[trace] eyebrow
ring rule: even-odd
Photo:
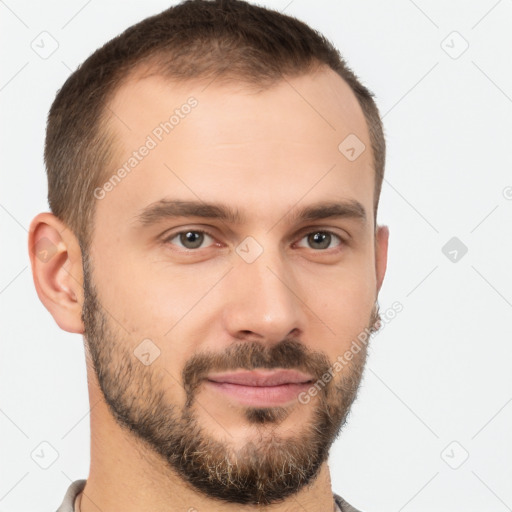
[[[198,217],[206,219],[217,219],[232,224],[241,224],[245,222],[245,217],[240,210],[225,204],[199,201],[186,201],[164,198],[145,207],[135,216],[134,222],[142,226],[148,226],[164,220],[180,217]],[[297,222],[319,220],[331,218],[353,218],[364,224],[367,219],[366,210],[360,202],[352,199],[337,201],[325,201],[316,203],[296,209],[285,215],[290,223]]]

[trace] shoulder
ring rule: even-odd
[[[360,511],[352,506],[342,498],[342,497],[335,493],[333,493],[334,498],[336,502],[340,508],[342,512],[360,512]]]
[[[86,479],[82,479],[80,480],[74,480],[68,488],[63,500],[61,504],[57,510],[57,512],[74,512],[74,502],[76,497],[84,488],[86,483]]]

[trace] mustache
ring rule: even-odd
[[[182,382],[187,395],[187,404],[190,405],[195,391],[201,382],[211,372],[234,371],[240,369],[250,370],[259,369],[291,369],[303,371],[312,375],[317,379],[321,378],[324,373],[329,370],[331,363],[325,354],[313,351],[296,340],[286,339],[271,346],[255,341],[232,345],[224,353],[203,352],[195,355],[187,362],[182,371]]]
[[[314,351],[294,339],[288,338],[271,346],[255,341],[239,343],[228,347],[224,353],[204,352],[194,355],[185,365],[181,374],[183,384],[187,395],[192,395],[199,384],[211,372],[234,371],[239,369],[250,370],[262,369],[273,370],[279,368],[290,370],[299,370],[312,375],[318,380],[331,366],[329,359],[324,353]],[[378,301],[375,303],[370,316],[369,328],[372,334],[379,329],[381,320]]]

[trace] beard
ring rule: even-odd
[[[84,299],[82,318],[85,328],[86,348],[108,409],[119,426],[142,443],[146,448],[159,456],[167,467],[203,495],[228,503],[268,505],[280,502],[299,491],[315,479],[322,465],[328,458],[330,447],[339,435],[357,394],[366,361],[368,336],[358,352],[343,368],[340,374],[318,389],[316,396],[306,405],[298,402],[295,407],[308,407],[300,417],[309,419],[294,426],[294,436],[282,437],[276,429],[292,412],[292,407],[243,407],[243,420],[257,433],[240,448],[236,448],[229,438],[222,440],[214,437],[202,426],[198,412],[203,405],[196,399],[201,384],[210,372],[242,369],[296,369],[309,373],[319,382],[332,365],[324,353],[312,351],[295,339],[286,339],[274,345],[251,342],[235,343],[222,353],[202,352],[194,354],[186,363],[181,373],[181,384],[186,394],[185,404],[171,403],[166,395],[172,375],[163,367],[160,372],[156,365],[145,366],[134,355],[129,341],[114,324],[100,303],[93,281],[90,260],[84,251]],[[367,326],[372,333],[380,318],[376,303]]]

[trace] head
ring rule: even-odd
[[[282,500],[315,479],[355,400],[366,360],[368,335],[379,322],[377,298],[385,274],[388,231],[375,222],[386,157],[382,124],[373,97],[326,39],[298,20],[242,1],[190,0],[136,24],[95,52],[70,76],[58,94],[49,113],[45,151],[51,213],[40,214],[31,224],[29,245],[37,293],[62,329],[84,334],[89,369],[115,421],[162,461],[162,471],[172,471],[203,494],[233,503],[268,504]],[[277,369],[298,370],[304,377],[300,384],[288,386],[292,398],[250,400],[212,382],[214,374],[252,370],[264,372]]]

